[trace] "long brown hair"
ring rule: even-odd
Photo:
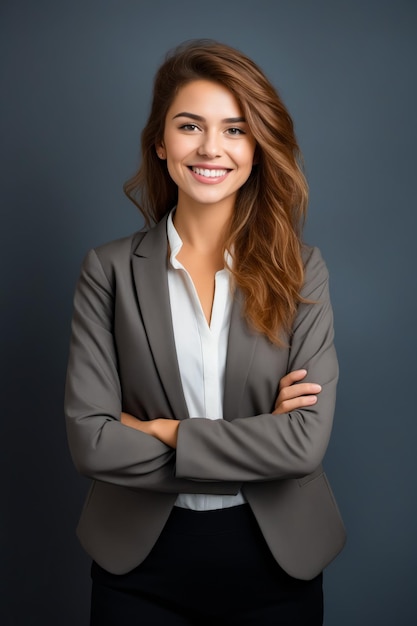
[[[308,188],[302,169],[302,157],[295,135],[293,121],[277,92],[260,68],[240,51],[213,40],[200,39],[185,42],[170,52],[155,76],[153,98],[150,115],[141,135],[142,161],[137,173],[124,184],[124,191],[141,211],[148,225],[160,221],[177,202],[178,190],[167,170],[165,161],[161,161],[156,154],[156,145],[163,140],[166,114],[180,88],[191,81],[202,79],[211,80],[222,84],[236,97],[256,142],[256,163],[249,178],[238,193],[234,212],[224,248],[233,251],[233,273],[236,284],[244,294],[244,314],[255,329],[266,335],[274,344],[283,345],[283,332],[289,333],[299,303],[305,300],[299,294],[305,278],[301,251],[302,243],[301,236],[307,208]]]

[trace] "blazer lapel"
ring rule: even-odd
[[[243,316],[243,298],[241,293],[237,290],[235,293],[231,316],[226,365],[224,398],[223,403],[223,418],[230,421],[239,416],[239,409],[243,392],[246,384],[259,335],[250,329]]]
[[[162,219],[154,228],[147,231],[133,252],[133,273],[139,305],[149,344],[161,381],[172,409],[174,419],[183,419],[189,416],[183,392],[176,352],[170,308],[167,272],[167,244],[166,219]]]

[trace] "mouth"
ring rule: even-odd
[[[225,177],[231,170],[229,169],[222,169],[206,168],[191,166],[188,168],[197,176],[209,179],[217,179]]]

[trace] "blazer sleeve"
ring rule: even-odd
[[[178,433],[176,475],[197,480],[214,480],[261,481],[299,477],[312,473],[320,464],[324,456],[330,437],[335,406],[338,366],[334,343],[333,316],[329,293],[329,278],[326,266],[318,249],[314,247],[305,265],[305,281],[301,296],[315,303],[300,303],[293,328],[288,364],[288,371],[305,368],[308,374],[305,380],[320,383],[322,389],[314,406],[279,415],[267,414],[237,418],[231,421],[221,420],[195,419],[181,421]]]
[[[91,250],[85,258],[75,291],[68,365],[66,378],[64,408],[69,447],[74,464],[81,474],[94,479],[130,487],[170,493],[195,493],[200,490],[195,482],[175,476],[175,451],[155,438],[121,424],[122,398],[118,369],[117,351],[113,331],[114,309],[114,289],[107,278],[95,250]],[[236,494],[240,486],[236,484],[218,484],[207,484],[206,493]]]

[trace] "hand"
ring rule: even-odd
[[[314,405],[317,401],[317,396],[321,390],[321,385],[314,383],[299,383],[307,374],[306,369],[301,369],[292,371],[281,379],[279,385],[279,393],[275,404],[275,408],[272,414],[283,414],[298,409]]]
[[[177,442],[177,433],[179,425],[179,420],[175,420],[160,418],[147,421],[143,421],[136,418],[133,415],[123,412],[121,414],[121,423],[126,426],[133,428],[158,439],[170,447],[176,448]]]

